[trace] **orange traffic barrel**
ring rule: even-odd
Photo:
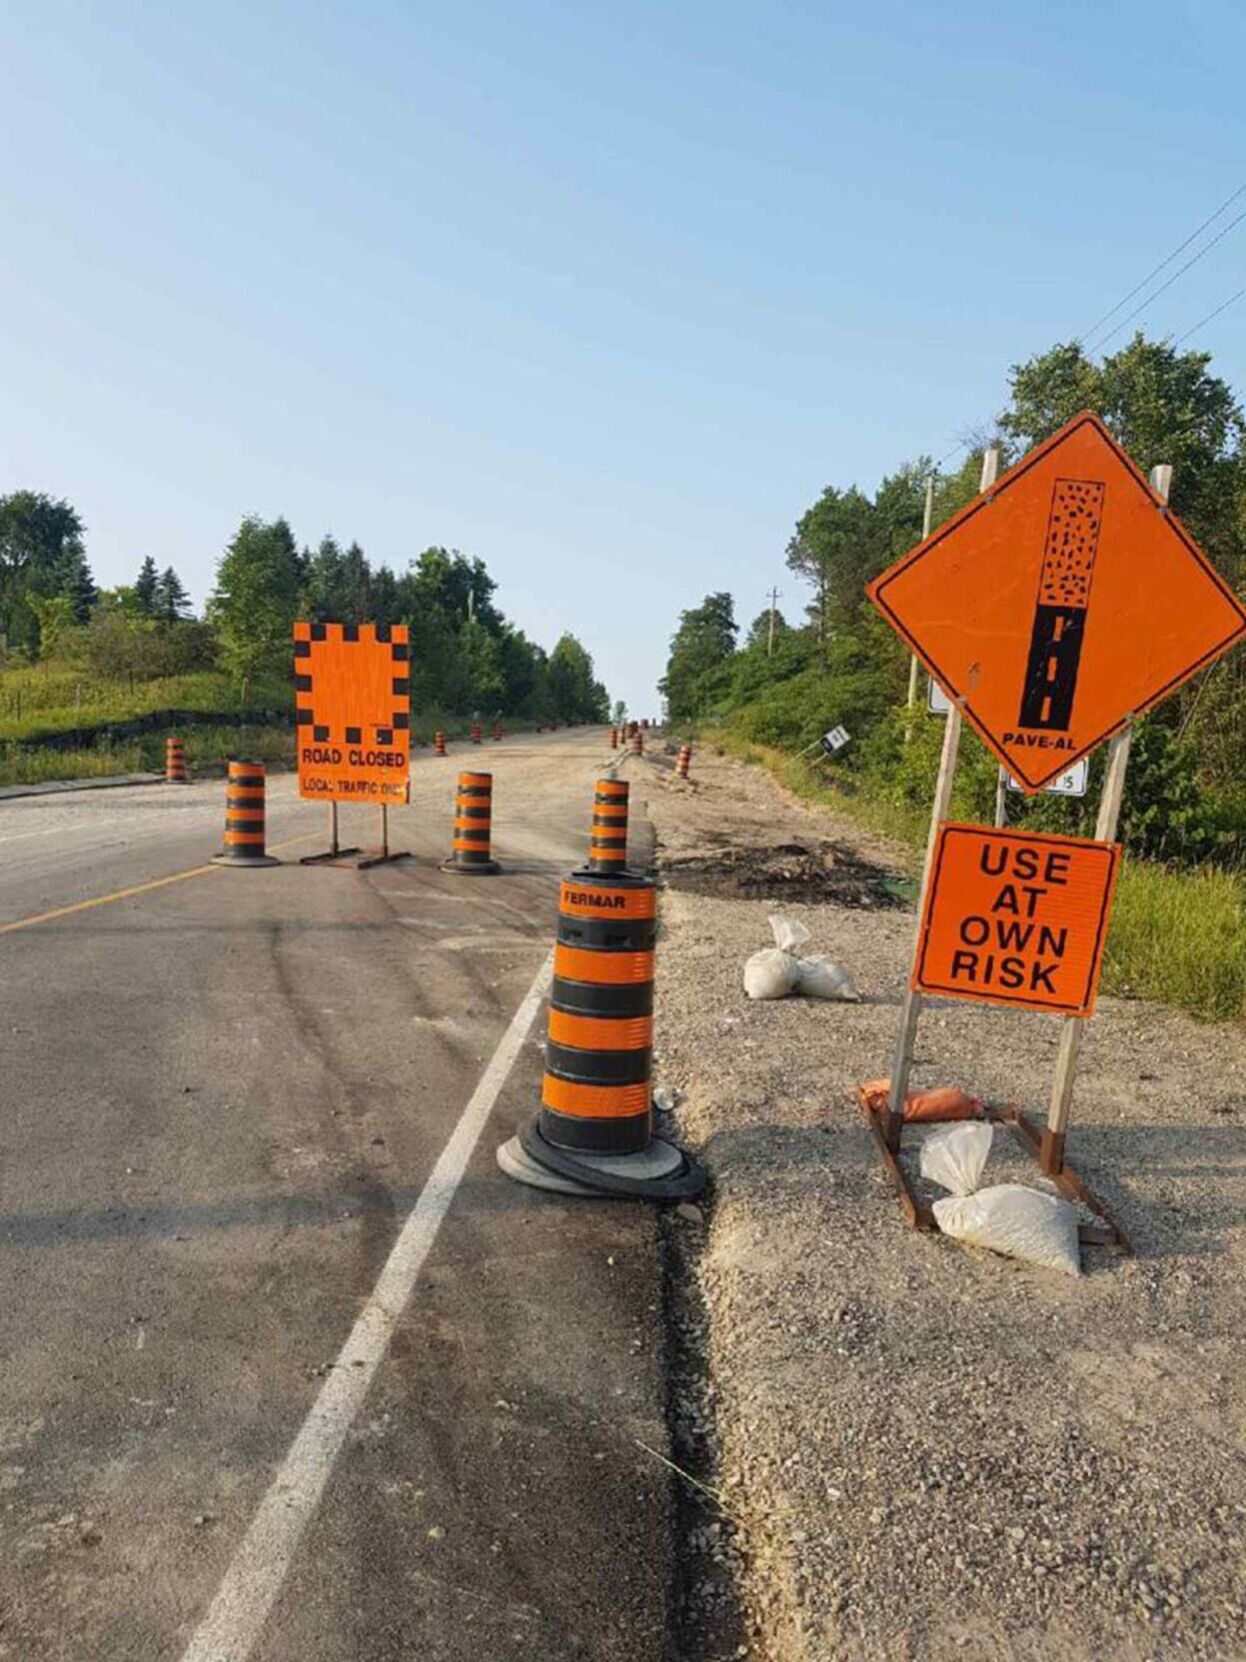
[[[485,772],[462,772],[458,776],[452,857],[441,866],[443,870],[464,875],[480,875],[496,873],[501,869],[491,856],[491,830],[492,774]]]
[[[690,746],[684,744],[679,751],[677,761],[676,770],[678,777],[686,779],[689,773],[692,751]]]
[[[495,721],[492,732],[492,737],[493,741],[500,741],[503,736],[503,730],[500,721]]]
[[[266,852],[265,806],[266,773],[263,764],[256,762],[230,762],[228,768],[224,850],[213,857],[214,863],[230,866],[247,867],[272,866],[281,863]]]
[[[575,874],[561,884],[540,1125],[542,1136],[556,1147],[613,1154],[632,1154],[646,1147],[650,1137],[650,1094],[656,889],[651,878],[591,871]]]
[[[168,737],[166,741],[166,753],[165,776],[166,782],[187,783],[188,777],[183,742],[180,738]]]
[[[590,838],[589,870],[596,872],[619,873],[626,869],[629,790],[628,782],[609,779],[599,779],[596,784]]]
[[[619,731],[617,727],[612,726],[610,729],[610,745],[611,749],[617,749],[619,744]]]
[[[644,740],[643,731],[638,728],[632,737],[631,746],[631,753],[635,755],[642,755],[644,752]]]
[[[438,731],[434,735],[434,750],[436,756],[443,757],[447,755],[447,750],[444,732]]]
[[[473,721],[471,725],[470,736],[471,742],[475,744],[480,744],[482,740],[481,724],[477,721]]]

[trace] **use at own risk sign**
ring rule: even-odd
[[[912,981],[920,992],[1066,1014],[1089,1015],[1094,1008],[1109,914],[1120,858],[1120,845],[945,822],[939,831]]]
[[[363,625],[299,622],[294,624],[294,641],[299,787],[303,798],[399,804],[409,801],[409,754],[410,692],[408,631],[406,626]]]

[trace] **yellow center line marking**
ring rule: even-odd
[[[227,869],[210,863],[186,870],[27,917],[0,924],[0,935],[22,930],[61,919],[84,911],[120,901],[200,876]],[[311,832],[271,846],[270,853],[316,839],[321,833]]]

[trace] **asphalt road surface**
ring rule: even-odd
[[[266,871],[202,868],[221,840],[222,782],[35,797],[0,803],[0,1657],[33,1662],[331,1662],[648,1661],[668,1654],[672,1503],[663,1450],[660,1287],[653,1213],[635,1204],[565,1200],[515,1186],[496,1169],[494,1148],[536,1109],[543,1024],[538,1004],[553,936],[556,878],[584,856],[593,780],[607,754],[598,731],[522,737],[414,764],[412,807],[391,814],[391,842],[415,858],[366,872],[297,865],[324,843],[324,806],[301,803],[289,776],[270,781],[268,840],[285,864]],[[475,881],[444,874],[456,767],[475,763],[495,770],[495,849],[505,874]],[[375,840],[366,810],[342,811],[350,840]]]

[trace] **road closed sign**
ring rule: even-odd
[[[912,982],[917,991],[1016,1007],[1084,1016],[1094,1008],[1110,909],[1120,857],[1120,845],[945,822],[938,834]]]
[[[294,625],[299,794],[308,799],[368,802],[389,806],[409,801],[409,751],[410,695],[408,632],[406,626],[358,625],[300,622]]]

